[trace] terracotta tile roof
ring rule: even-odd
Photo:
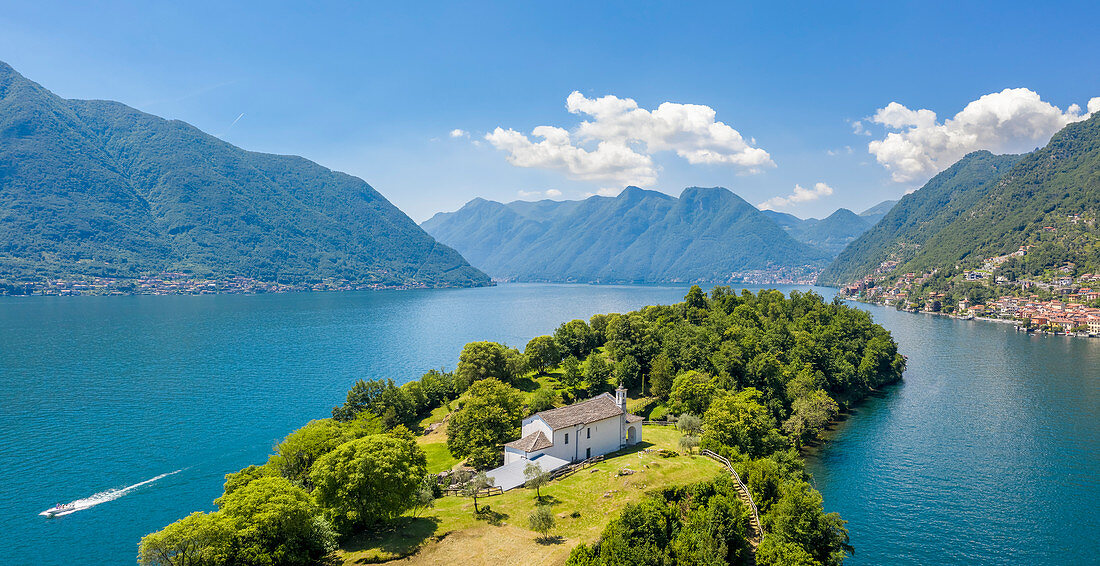
[[[626,422],[631,423],[643,421],[645,419],[641,416],[627,413],[626,418]]]
[[[613,397],[607,392],[593,398],[567,406],[543,411],[536,414],[554,430],[598,421],[623,414]]]
[[[527,453],[551,447],[553,444],[540,429],[520,439],[505,444],[504,446],[522,451]]]

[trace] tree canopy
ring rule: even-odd
[[[388,520],[400,515],[414,504],[413,495],[417,490],[426,471],[426,459],[424,453],[411,437],[399,437],[387,434],[376,434],[347,442],[321,457],[313,466],[311,476],[316,500],[324,509],[326,515],[340,533],[347,534],[358,528]]]
[[[486,378],[474,383],[467,392],[466,404],[450,418],[447,429],[448,447],[451,453],[460,457],[466,457],[471,465],[477,468],[489,468],[501,458],[503,444],[518,437],[520,422],[525,415],[523,397],[518,390],[494,378]]]

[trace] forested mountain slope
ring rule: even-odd
[[[445,286],[487,284],[489,279],[447,246],[441,245],[364,181],[323,167],[300,157],[247,152],[180,121],[161,119],[116,102],[62,99],[0,62],[0,279],[24,281],[58,277],[102,276],[124,278],[167,271],[212,278],[248,277],[263,281],[312,283],[327,278],[349,281],[353,284]]]
[[[981,200],[993,187],[1001,176],[1022,158],[1017,155],[994,155],[986,150],[969,154],[952,166],[934,177],[920,189],[900,199],[878,223],[846,247],[833,262],[819,275],[819,284],[843,284],[873,273],[884,261],[895,260],[903,263],[913,258],[929,239]]]
[[[1024,156],[975,203],[930,238],[907,265],[908,270],[924,270],[961,263],[965,266],[976,266],[985,258],[1011,253],[1025,244],[1056,252],[1053,262],[1072,261],[1085,270],[1095,272],[1100,266],[1100,227],[1097,222],[1100,205],[1100,112],[1087,120],[1070,124],[1056,134],[1046,146]]]

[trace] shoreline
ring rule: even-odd
[[[1014,326],[1018,332],[1025,332],[1029,334],[1056,336],[1062,336],[1072,338],[1096,338],[1100,336],[1093,334],[1080,334],[1065,332],[1053,332],[1042,330],[1027,330],[1022,327],[1021,320],[974,316],[962,317],[947,313],[924,311],[915,311],[903,309],[896,309],[901,312],[905,312],[911,314],[920,314],[944,317],[959,320],[969,320],[1010,325]],[[890,307],[888,305],[867,301],[863,301],[852,297],[841,297],[845,301],[878,306],[883,307]]]

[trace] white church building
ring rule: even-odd
[[[529,462],[537,463],[544,471],[552,471],[566,465],[609,453],[642,441],[642,418],[625,412],[626,389],[618,388],[614,397],[607,393],[567,406],[536,413],[522,420],[521,439],[504,444],[504,466],[487,472],[488,476],[494,479],[494,484],[506,490],[524,484],[523,470]]]

